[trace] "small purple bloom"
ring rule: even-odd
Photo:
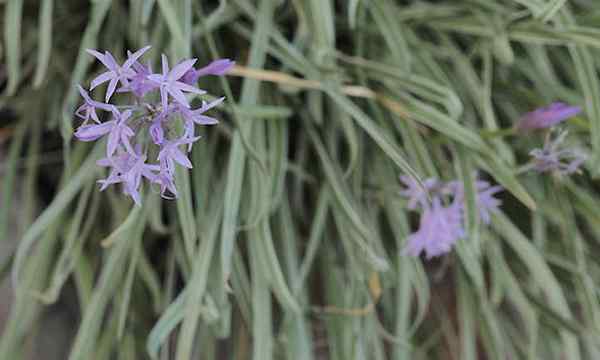
[[[584,163],[587,158],[587,154],[580,149],[576,148],[564,148],[563,142],[568,132],[565,131],[560,133],[554,140],[547,138],[542,149],[534,149],[529,153],[533,158],[533,169],[540,173],[555,172],[562,175],[569,175],[578,171],[579,167]]]
[[[228,59],[219,59],[212,62],[208,65],[204,67],[197,70],[192,68],[185,73],[181,80],[183,82],[187,84],[192,85],[196,83],[200,77],[208,75],[212,75],[221,76],[227,73],[235,64],[235,62]]]
[[[131,91],[135,95],[140,98],[144,97],[148,93],[158,88],[160,86],[147,77],[153,73],[150,63],[146,65],[141,64],[140,62],[136,61],[132,66],[135,73],[129,81],[129,86],[120,88],[117,92],[124,92]]]
[[[141,154],[139,147],[134,155],[125,151],[121,151],[116,155],[96,161],[99,166],[111,168],[109,175],[106,179],[97,181],[102,185],[100,191],[105,190],[109,185],[123,183],[123,192],[127,195],[131,196],[137,205],[141,205],[141,200],[139,192],[139,187],[141,183],[142,177],[144,177],[151,181],[155,181],[157,176],[153,171],[159,171],[159,165],[145,164],[146,156]]]
[[[160,161],[161,171],[165,170],[170,173],[174,173],[175,163],[176,162],[187,168],[192,168],[192,163],[187,157],[179,148],[180,145],[184,145],[192,143],[198,140],[201,137],[197,137],[193,138],[182,138],[172,141],[166,139],[163,143],[160,151],[158,157],[159,163]]]
[[[431,206],[427,206],[424,210],[421,216],[419,229],[408,237],[407,245],[403,253],[413,256],[419,256],[424,250],[427,259],[441,255],[450,251],[457,240],[465,236],[465,234],[462,223],[462,213],[461,206],[456,202],[447,207],[443,207],[439,198],[434,198]]]
[[[82,141],[94,141],[107,134],[108,134],[107,152],[107,156],[112,156],[121,142],[129,152],[133,154],[133,150],[129,138],[135,135],[132,129],[127,126],[126,122],[132,113],[129,109],[122,113],[120,113],[114,106],[112,109],[113,116],[113,120],[96,125],[86,125],[82,126],[75,132],[75,136]]]
[[[153,182],[159,184],[161,189],[161,197],[166,199],[170,199],[177,198],[178,194],[177,190],[175,186],[173,174],[168,171],[161,169],[159,173],[155,178]],[[173,195],[171,196],[167,195],[167,191]]]
[[[132,129],[125,124],[132,113],[130,110],[126,110],[125,112],[121,113],[115,109],[113,109],[113,114],[114,118],[112,127],[109,134],[107,146],[107,156],[112,156],[121,142],[129,152],[133,154],[133,150],[130,143],[129,138],[134,136],[135,134]]]
[[[435,190],[440,187],[440,182],[434,178],[429,178],[423,181],[421,186],[411,177],[403,175],[399,177],[406,187],[406,188],[399,192],[401,195],[409,199],[408,205],[407,207],[412,210],[416,209],[418,205],[423,208],[427,207],[429,202],[429,197],[436,197]]]
[[[186,107],[189,108],[189,104],[183,92],[189,92],[199,94],[204,94],[206,92],[178,80],[195,64],[196,59],[185,60],[177,65],[171,70],[169,72],[168,61],[165,55],[162,55],[162,74],[153,74],[148,76],[149,79],[160,86],[161,103],[164,110],[168,107],[168,95],[171,95],[177,102]]]
[[[548,128],[557,124],[580,113],[583,110],[578,106],[573,106],[560,102],[555,102],[546,107],[540,108],[524,115],[516,126],[520,130],[530,130]]]
[[[181,115],[185,122],[184,128],[185,130],[184,137],[189,138],[195,137],[195,124],[202,125],[213,125],[218,124],[218,120],[208,116],[202,114],[223,102],[225,98],[223,97],[210,102],[203,101],[201,107],[197,109],[193,110],[184,107],[179,104],[178,103],[177,110]],[[188,146],[188,153],[191,149],[191,142]]]
[[[112,111],[113,105],[103,103],[93,100],[85,90],[79,85],[76,86],[84,100],[84,104],[83,104],[76,110],[75,115],[83,119],[85,124],[90,118],[97,123],[101,123],[96,113],[96,109],[99,109],[107,111]]]
[[[105,100],[107,103],[115,91],[118,82],[121,82],[125,86],[129,85],[128,80],[136,74],[131,68],[134,63],[151,47],[147,46],[131,54],[122,66],[118,65],[112,54],[107,51],[103,54],[95,50],[91,49],[86,50],[89,54],[97,58],[103,65],[107,67],[109,71],[105,72],[94,79],[91,83],[91,90],[103,83],[109,81],[108,89],[105,96]]]

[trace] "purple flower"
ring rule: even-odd
[[[130,91],[139,98],[144,97],[147,93],[156,89],[160,86],[147,77],[153,73],[150,63],[144,65],[137,61],[132,65],[135,74],[129,80],[129,86],[126,87],[124,86],[117,90],[119,92],[126,92]]]
[[[449,252],[456,241],[465,235],[462,223],[462,212],[460,204],[456,202],[447,207],[443,207],[439,198],[434,198],[431,206],[426,206],[421,216],[419,229],[408,237],[407,245],[403,253],[413,256],[418,256],[424,251],[427,259]]]
[[[160,151],[158,157],[160,164],[161,171],[166,171],[170,173],[174,173],[175,163],[177,163],[187,168],[192,168],[192,164],[185,154],[179,149],[179,146],[192,143],[198,140],[201,137],[197,137],[193,138],[182,138],[172,141],[166,139],[163,143]]]
[[[177,110],[181,115],[185,122],[184,128],[185,130],[184,137],[189,138],[195,137],[195,124],[202,125],[213,125],[218,124],[218,120],[208,116],[202,114],[223,102],[225,98],[223,97],[210,102],[202,101],[202,105],[200,108],[193,110],[184,107],[179,104],[178,103]],[[188,146],[188,153],[191,149],[191,142]]]
[[[162,74],[153,74],[148,76],[149,79],[160,86],[161,103],[164,110],[168,105],[168,95],[171,95],[177,102],[186,107],[189,108],[189,104],[183,92],[189,92],[199,94],[203,94],[206,92],[178,80],[195,64],[196,59],[185,60],[177,65],[171,70],[169,72],[168,61],[165,55],[162,55]]]
[[[563,175],[569,175],[578,171],[579,168],[587,158],[587,154],[578,148],[564,148],[563,142],[568,132],[565,131],[560,133],[554,140],[547,138],[542,149],[534,149],[529,153],[533,158],[533,169],[539,173],[554,172]]]
[[[146,156],[141,154],[138,146],[135,154],[121,151],[116,155],[96,161],[99,166],[111,168],[109,175],[106,179],[97,181],[102,184],[101,191],[105,190],[109,185],[123,183],[123,192],[127,195],[131,196],[137,205],[141,205],[141,200],[139,190],[142,178],[144,177],[151,181],[155,181],[157,176],[153,171],[159,171],[159,165],[145,164]]]
[[[84,104],[83,104],[76,110],[75,115],[83,119],[85,124],[90,118],[97,123],[100,123],[99,119],[96,113],[96,109],[99,109],[107,111],[112,111],[113,105],[103,103],[93,100],[83,88],[79,85],[76,86],[84,100]]]
[[[108,70],[94,79],[91,85],[92,89],[107,81],[106,103],[94,101],[85,89],[78,85],[78,89],[84,101],[74,114],[85,121],[75,132],[75,137],[82,141],[95,141],[107,135],[106,150],[106,158],[99,160],[98,165],[110,169],[107,177],[99,181],[102,191],[112,184],[121,184],[124,193],[132,198],[138,206],[141,202],[140,187],[143,181],[159,185],[161,198],[172,199],[178,196],[175,176],[175,165],[179,164],[185,168],[193,168],[184,150],[191,151],[192,144],[200,138],[195,135],[195,125],[213,125],[218,123],[217,119],[204,114],[224,101],[223,97],[210,102],[202,101],[202,105],[196,109],[191,109],[184,93],[204,94],[205,92],[183,81],[184,76],[196,78],[206,75],[222,75],[235,64],[227,59],[218,60],[199,70],[192,69],[197,59],[184,60],[170,70],[166,56],[162,55],[162,74],[153,73],[150,64],[143,65],[139,59],[151,47],[147,46],[134,53],[127,51],[127,60],[120,66],[109,52],[101,53],[95,50],[86,50],[105,65]],[[133,93],[137,98],[130,103],[119,108],[107,103],[115,91],[122,93]],[[158,153],[157,162],[147,164],[147,152],[141,153],[142,144],[149,146],[148,150],[154,152],[153,147]],[[110,120],[102,123],[97,113],[98,109],[112,112]],[[175,117],[181,117],[184,124],[182,131],[170,125]],[[160,101],[153,101],[145,95],[156,90],[160,95]],[[136,120],[134,126],[130,125],[132,118]],[[95,122],[88,124],[89,118]]]
[[[108,89],[105,96],[105,100],[107,103],[115,91],[118,82],[120,81],[124,86],[128,86],[128,80],[136,74],[131,68],[134,63],[148,50],[150,49],[150,45],[143,48],[128,56],[128,58],[122,66],[118,65],[112,54],[107,51],[105,51],[104,55],[95,50],[89,49],[86,50],[87,52],[98,59],[102,64],[108,68],[108,70],[91,81],[91,90],[103,83],[109,81]]]
[[[582,111],[580,107],[576,106],[571,106],[561,102],[555,102],[546,107],[540,108],[532,112],[525,114],[520,120],[516,126],[520,130],[528,130],[548,128],[576,115]]]
[[[177,198],[178,194],[177,190],[175,186],[173,174],[168,171],[161,169],[159,173],[152,182],[159,184],[161,189],[160,192],[162,197],[166,199],[170,199]],[[166,195],[168,190],[173,196]]]
[[[197,70],[192,68],[185,73],[181,79],[181,81],[187,84],[192,85],[196,83],[200,77],[208,75],[212,75],[221,76],[227,73],[235,64],[235,62],[228,59],[219,59],[212,62],[208,65],[204,67]]]
[[[109,134],[107,146],[107,156],[109,157],[113,155],[121,142],[130,153],[134,152],[128,139],[135,135],[132,129],[126,125],[127,119],[131,116],[132,112],[129,109],[122,113],[120,113],[114,106],[112,109],[113,116],[113,120],[96,125],[88,125],[82,126],[75,132],[75,136],[82,141],[94,141],[107,134]]]
[[[421,186],[411,177],[402,175],[400,179],[406,187],[404,190],[400,191],[401,195],[409,199],[408,205],[407,207],[412,210],[416,209],[418,205],[423,208],[427,207],[429,202],[429,197],[436,196],[435,191],[440,188],[440,182],[434,178],[428,178],[422,182],[423,186]]]

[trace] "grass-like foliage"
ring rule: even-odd
[[[2,265],[3,278],[11,279],[15,296],[0,341],[0,359],[22,359],[42,341],[41,320],[59,301],[71,314],[73,330],[64,352],[70,360],[107,359],[498,359],[600,359],[599,249],[600,199],[595,182],[600,174],[600,51],[600,2],[579,0],[232,0],[210,1],[184,0],[0,0],[4,39],[0,44],[2,171],[1,175],[0,240],[6,243],[16,235],[17,247]],[[163,52],[173,66],[183,59],[196,58],[199,67],[225,57],[237,63],[225,77],[202,77],[198,85],[212,96],[185,93],[192,107],[224,96],[225,101],[210,111],[220,124],[196,129],[201,137],[188,155],[194,168],[174,167],[178,199],[161,199],[161,188],[149,181],[141,184],[139,207],[115,185],[101,192],[97,181],[108,174],[95,162],[105,156],[106,142],[77,142],[72,133],[82,122],[73,114],[82,101],[76,84],[89,88],[90,81],[106,70],[85,50],[109,51],[122,63],[131,51],[152,46],[143,56],[158,70]],[[116,107],[130,103],[118,90],[110,100]],[[454,205],[452,225],[439,217]],[[106,84],[90,96],[103,102]],[[422,197],[406,198],[405,183]],[[418,245],[431,240],[424,257]],[[484,189],[488,207],[482,211]],[[522,115],[559,101],[548,108]]]

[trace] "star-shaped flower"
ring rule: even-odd
[[[150,45],[143,48],[128,56],[128,58],[122,66],[118,64],[112,55],[107,51],[103,54],[95,50],[91,49],[86,50],[89,54],[97,58],[102,64],[108,68],[108,71],[101,74],[91,81],[91,90],[103,83],[109,81],[108,88],[105,97],[105,101],[108,102],[115,91],[118,82],[121,82],[123,86],[128,86],[129,84],[128,80],[137,74],[131,68],[136,61],[147,51],[150,49]]]
[[[183,82],[178,80],[195,64],[196,59],[192,59],[186,60],[176,65],[173,69],[169,70],[168,61],[164,53],[162,56],[162,74],[153,74],[148,76],[148,79],[154,82],[160,86],[161,102],[163,109],[168,108],[168,97],[169,95],[175,99],[175,101],[187,108],[191,107],[190,106],[183,92],[189,92],[199,94],[207,93],[206,92]]]
[[[195,125],[213,125],[218,124],[218,120],[212,117],[207,116],[202,114],[207,111],[219,105],[223,102],[225,98],[223,97],[210,102],[202,101],[202,105],[199,109],[192,110],[178,104],[177,110],[181,115],[185,122],[184,127],[184,138],[191,138],[195,137]],[[188,152],[191,150],[192,142],[188,146]]]
[[[80,84],[76,86],[84,100],[84,104],[83,104],[76,110],[75,115],[83,119],[85,124],[91,118],[95,122],[99,124],[100,122],[95,109],[99,109],[107,111],[112,111],[113,105],[103,103],[93,100]]]
[[[116,155],[96,161],[99,166],[111,168],[109,175],[106,179],[97,181],[102,185],[100,191],[105,190],[109,185],[123,183],[123,192],[127,195],[131,196],[137,205],[141,205],[141,200],[139,192],[139,188],[141,183],[142,177],[144,177],[151,181],[155,181],[157,176],[153,171],[159,171],[159,165],[146,164],[146,156],[141,154],[139,147],[138,147],[135,154],[123,151],[121,151]]]
[[[164,170],[170,173],[174,172],[175,163],[178,163],[183,166],[187,168],[191,168],[193,167],[191,162],[183,152],[179,148],[178,146],[192,143],[198,140],[201,137],[189,138],[185,138],[183,137],[172,141],[168,140],[164,141],[158,156],[158,158],[161,167],[161,171]]]
[[[109,134],[107,146],[107,156],[109,157],[113,155],[121,142],[130,153],[134,153],[129,138],[135,135],[132,129],[128,127],[126,123],[132,113],[129,109],[121,113],[114,107],[112,109],[113,116],[113,120],[96,125],[86,125],[82,126],[75,132],[75,136],[82,141],[94,141],[107,134]]]

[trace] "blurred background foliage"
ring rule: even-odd
[[[128,0],[0,0],[3,37],[0,48],[0,157],[2,274],[8,284],[12,267],[14,286],[3,289],[1,359],[445,359],[600,359],[599,255],[600,205],[596,182],[600,158],[600,89],[598,79],[600,36],[600,3],[592,0],[458,0],[436,1],[388,0]],[[204,78],[199,86],[228,99],[218,111],[221,125],[203,129],[203,140],[193,148],[193,172],[179,174],[181,195],[178,201],[161,201],[155,189],[147,188],[143,206],[138,208],[113,188],[100,193],[95,182],[104,175],[95,165],[101,147],[72,141],[78,84],[86,85],[101,68],[84,52],[85,48],[108,50],[123,60],[126,51],[150,44],[155,70],[161,52],[174,60],[197,56],[199,65],[226,56],[239,64],[227,78]],[[491,227],[479,225],[473,206],[467,206],[467,235],[449,255],[431,261],[402,255],[406,238],[418,223],[399,194],[398,175],[464,180],[468,198],[474,199],[471,175],[474,171],[504,187],[502,212],[494,215]],[[542,144],[542,135],[506,132],[524,112],[557,99],[583,106],[585,115],[566,124],[572,141],[588,148],[592,155],[582,174],[569,178],[519,172],[531,149]]]

